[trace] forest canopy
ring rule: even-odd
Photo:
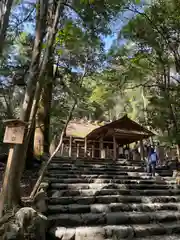
[[[84,118],[92,120],[114,120],[126,114],[131,118],[157,132],[163,142],[167,144],[179,144],[180,137],[179,130],[179,75],[180,67],[179,44],[179,1],[160,0],[150,3],[146,1],[119,1],[115,0],[107,1],[84,0],[80,1],[43,1],[24,1],[17,1],[7,0],[1,4],[5,12],[0,14],[1,21],[0,30],[0,98],[1,112],[0,119],[18,118],[29,121],[30,115],[22,112],[23,99],[29,93],[29,104],[27,108],[31,109],[37,83],[40,82],[37,105],[30,116],[36,118],[34,139],[36,139],[36,134],[41,135],[42,141],[47,151],[57,129],[61,129],[75,98],[79,100],[72,116],[78,118]],[[1,123],[0,134],[1,142],[4,130]],[[44,126],[40,130],[39,125]]]

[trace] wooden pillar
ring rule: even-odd
[[[64,150],[64,143],[62,143],[60,154],[62,156],[63,156]]]
[[[92,146],[92,158],[94,158],[95,148],[94,143]]]
[[[99,154],[100,158],[103,158],[103,153],[102,155],[103,147],[103,138],[101,136],[99,144]]]
[[[107,145],[106,150],[106,158],[109,158],[109,147]]]
[[[79,158],[79,142],[77,145],[77,150],[76,157]]]
[[[88,156],[87,155],[87,138],[85,138],[84,145],[84,157]]]
[[[69,141],[69,156],[71,159],[72,155],[72,136],[70,136]]]
[[[115,135],[113,135],[113,160],[116,160],[117,156],[117,145]]]
[[[139,141],[140,149],[140,157],[143,162],[144,159],[144,150],[143,141],[141,140]]]

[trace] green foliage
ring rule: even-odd
[[[119,35],[120,40],[123,36],[127,43],[123,46],[114,45],[110,52],[111,60],[111,64],[121,71],[121,73],[126,75],[126,83],[124,87],[123,99],[127,98],[127,93],[131,96],[126,106],[126,110],[129,116],[147,125],[156,131],[161,136],[160,138],[167,143],[174,144],[179,143],[180,139],[179,129],[180,127],[180,116],[178,110],[180,106],[179,101],[179,69],[179,59],[180,61],[178,50],[179,44],[179,40],[178,28],[180,11],[178,7],[180,3],[179,1],[169,1],[159,0],[150,5],[149,5],[142,11],[137,8],[133,8],[133,10],[136,14],[123,28]],[[139,91],[142,86],[144,90],[143,97]],[[175,74],[176,78],[171,76]],[[126,88],[130,88],[128,92]]]
[[[180,67],[179,45],[180,39],[179,31],[180,21],[180,1],[158,0],[146,5],[146,1],[134,0],[130,1],[120,0],[77,0],[64,4],[64,11],[61,16],[58,31],[56,35],[52,58],[55,70],[57,65],[57,72],[53,80],[53,91],[51,115],[51,129],[54,134],[62,126],[75,99],[78,99],[78,104],[73,115],[78,118],[85,118],[96,120],[111,120],[116,119],[126,114],[131,118],[153,129],[159,134],[162,141],[171,144],[179,143],[180,139],[179,129],[180,125],[180,83],[179,79]],[[18,106],[24,93],[24,89],[13,85],[13,76],[24,81],[31,61],[31,56],[34,39],[34,33],[28,33],[24,27],[24,23],[17,26],[22,18],[18,13],[17,9],[22,9],[23,19],[29,11],[27,7],[23,7],[19,1],[13,12],[15,19],[15,24],[11,19],[8,34],[8,43],[4,52],[4,57],[1,61],[0,72],[4,79],[3,83],[8,83],[3,89],[8,105],[4,104],[5,100],[0,99],[5,107],[3,111],[6,118],[9,114],[18,116],[19,111]],[[104,52],[103,36],[110,34],[115,20],[121,20],[125,23],[108,54]],[[129,21],[123,18],[123,10],[131,9],[133,15]],[[31,27],[34,32],[34,11],[26,21],[31,23]],[[47,45],[44,38],[42,56]],[[31,10],[35,6],[31,4]],[[116,29],[116,35],[120,31]],[[9,96],[13,96],[12,101]]]

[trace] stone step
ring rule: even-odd
[[[131,184],[126,184],[108,183],[110,184],[102,183],[89,183],[91,184],[83,183],[66,184],[58,183],[51,183],[50,186],[51,189],[66,190],[73,190],[94,189],[98,191],[101,191],[101,189],[119,189],[123,190],[130,189],[144,190],[155,189],[157,190],[162,189],[171,189],[169,190],[176,189],[180,189],[180,186],[175,185],[161,184],[153,183],[155,184],[137,184],[139,183]]]
[[[81,173],[77,174],[73,173],[69,174],[69,173],[67,174],[63,171],[61,174],[57,173],[46,172],[46,178],[51,178],[53,175],[53,178],[60,179],[69,179],[73,178],[90,179],[95,179],[99,178],[104,179],[138,179],[136,180],[143,179],[152,179],[152,177],[145,173],[139,174],[141,173],[132,172],[134,173],[130,172],[122,174],[105,174],[107,173],[99,174],[87,174]],[[173,178],[168,178],[171,179]]]
[[[139,240],[161,240],[157,237],[161,235],[161,238],[165,240],[178,240],[175,236],[174,234],[179,234],[180,232],[180,228],[179,223],[173,223],[171,224],[149,224],[139,225],[135,224],[131,226],[131,225],[108,226],[92,227],[85,227],[69,228],[59,227],[51,229],[51,234],[57,238],[55,239],[72,240],[70,239],[77,240],[110,240],[118,239],[116,240],[126,239],[130,240],[134,239]],[[148,236],[150,237],[146,239],[145,237],[149,237]],[[174,238],[172,237],[171,237],[173,234]],[[168,238],[169,235],[171,238]]]
[[[47,172],[46,171],[45,178],[46,179],[48,179],[53,178],[58,180],[59,179],[80,179],[107,179],[114,180],[112,179],[135,180],[153,180],[160,179],[168,182],[171,181],[175,181],[175,178],[173,177],[166,177],[168,176],[163,177],[156,175],[157,176],[152,178],[151,175],[150,175],[146,173],[142,173],[130,172],[126,173],[126,175],[106,174],[68,174],[67,176],[67,174],[63,172],[62,174],[53,174],[53,175]]]
[[[84,161],[78,162],[79,161],[75,162],[77,161],[69,162],[53,161],[49,164],[52,165],[56,165],[54,164],[67,167],[69,166],[73,166],[72,165],[85,167],[88,166],[93,166],[91,167],[97,166],[101,167],[106,166],[104,167],[109,166],[109,167],[113,166],[111,167],[118,166],[138,166],[136,167],[144,165],[144,162],[142,161],[137,163],[133,163],[128,161],[115,162],[111,162],[107,163],[102,161],[103,162],[92,162],[87,161],[83,162]]]
[[[180,203],[180,196],[165,196],[167,195],[161,196],[147,196],[143,195],[139,196],[123,196],[112,194],[111,196],[107,195],[101,196],[91,196],[85,197],[80,196],[72,197],[55,197],[55,194],[54,197],[49,198],[49,204],[58,204],[62,205],[75,204],[81,204],[86,205],[98,203],[104,204],[117,203],[127,203],[125,204],[132,203]]]
[[[48,216],[48,221],[54,224],[52,225],[54,226],[58,226],[58,225],[66,227],[88,226],[109,225],[131,224],[140,224],[161,223],[165,223],[169,222],[178,221],[180,220],[180,212],[170,211],[159,211],[155,212],[122,212],[94,213],[72,214],[53,214]]]
[[[121,164],[126,162],[127,163],[131,165],[134,164],[140,164],[144,162],[145,161],[139,160],[130,160],[122,159],[118,159],[115,161],[111,159],[107,160],[107,159],[78,159],[73,160],[69,158],[65,159],[53,158],[52,163],[84,163],[97,164],[95,163],[102,164]]]
[[[128,179],[118,178],[118,175],[117,178],[112,178],[114,179],[108,178],[61,178],[49,177],[44,179],[44,181],[52,183],[62,183],[66,184],[81,183],[108,183],[106,184],[111,183],[128,184],[160,184],[164,185],[165,184],[169,185],[173,185],[177,182],[174,180],[164,180],[163,178],[147,179]]]
[[[72,170],[74,169],[68,170],[61,170],[49,169],[47,172],[47,173],[49,176],[53,176],[55,177],[59,175],[62,176],[63,174],[67,176],[67,178],[70,177],[72,177],[76,175],[106,175],[104,176],[110,175],[114,175],[114,177],[118,175],[127,176],[127,175],[130,176],[151,176],[145,172],[144,171],[139,169],[140,170],[123,171],[125,170],[120,171],[122,170],[113,171],[105,170],[103,171],[99,169],[90,170],[86,169],[82,170]],[[155,174],[164,177],[169,176],[167,177],[172,177],[173,172],[168,170],[165,170],[163,171]]]
[[[79,175],[80,176],[85,176],[89,177],[93,175],[99,176],[100,175],[109,176],[109,174],[111,178],[113,176],[115,177],[119,175],[125,176],[142,177],[146,177],[151,176],[145,172],[141,171],[142,172],[136,172],[128,171],[130,172],[120,171],[116,171],[118,172],[112,171],[102,171],[97,169],[97,172],[96,170],[94,171],[82,170],[84,171],[74,170],[75,171],[71,170],[64,171],[62,170],[48,170],[47,173],[51,176],[59,176],[57,175],[71,177]]]
[[[110,166],[99,166],[95,165],[93,166],[89,165],[83,166],[74,165],[68,166],[63,166],[59,164],[52,164],[48,166],[48,169],[54,170],[53,169],[57,170],[61,169],[59,170],[86,170],[88,169],[90,171],[96,170],[109,171],[136,171],[134,170],[144,171],[144,167],[140,166],[116,166],[118,165]]]
[[[93,204],[85,205],[79,204],[59,205],[49,205],[48,208],[48,214],[59,213],[91,213],[120,212],[127,212],[134,211],[141,212],[139,211],[146,212],[160,211],[164,210],[179,211],[180,209],[180,203],[142,203],[138,204],[134,203],[129,204],[127,203],[112,203],[108,204]]]
[[[62,173],[71,174],[83,174],[81,173],[86,174],[108,174],[115,175],[113,174],[122,175],[127,175],[127,174],[132,172],[132,173],[136,172],[135,173],[145,174],[143,175],[148,174],[142,169],[130,169],[132,170],[127,172],[126,170],[116,169],[112,170],[111,168],[111,170],[107,169],[102,170],[100,169],[65,169],[67,170],[59,169],[60,170],[56,169],[49,169],[48,167],[48,172],[53,175],[54,174],[64,174]]]
[[[163,240],[161,239],[166,240],[179,240],[180,239],[180,235],[176,235],[172,234],[174,235],[166,235],[152,236],[140,238],[138,237],[139,238],[135,238],[135,240]]]
[[[49,192],[49,196],[55,196],[59,197],[66,196],[91,196],[96,195],[94,196],[113,195],[126,195],[139,196],[143,195],[148,196],[169,196],[174,195],[172,196],[180,195],[180,189],[168,189],[160,190],[162,189],[155,190],[157,189],[141,190],[122,189],[102,189],[98,190],[94,189],[82,189],[78,190],[50,190]]]
[[[118,175],[117,178],[112,178],[114,179],[108,178],[70,178],[62,178],[48,177],[44,178],[44,182],[57,183],[71,184],[76,183],[112,183],[129,184],[162,184],[173,185],[177,182],[174,180],[168,180],[170,181],[165,180],[162,178],[158,178],[152,179],[154,178],[148,179],[128,179],[118,178]]]

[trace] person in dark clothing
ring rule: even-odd
[[[156,152],[155,153],[154,148],[151,148],[148,155],[148,172],[152,174],[153,178],[155,175],[155,169],[158,159]]]

